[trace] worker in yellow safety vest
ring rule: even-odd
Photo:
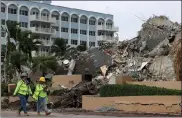
[[[34,92],[33,97],[37,103],[37,115],[40,115],[41,106],[43,106],[45,113],[45,115],[49,115],[52,114],[48,111],[47,104],[48,99],[47,95],[48,89],[45,83],[46,81],[44,77],[40,77],[40,78],[37,84],[36,85],[35,91]]]
[[[26,103],[27,105],[27,100],[28,100],[27,96],[32,95],[32,92],[27,80],[28,76],[27,73],[22,73],[21,76],[21,80],[19,80],[16,86],[15,90],[13,94],[13,96],[18,96],[20,99],[21,106],[18,111],[18,115],[20,115],[22,108],[24,112],[25,117],[26,116],[30,116],[29,115],[27,112]]]

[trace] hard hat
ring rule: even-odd
[[[21,77],[27,77],[29,75],[27,73],[23,73],[22,72]]]
[[[63,63],[65,65],[69,64],[69,60],[64,60]]]
[[[40,77],[39,81],[44,82],[45,82],[45,78],[44,77]]]

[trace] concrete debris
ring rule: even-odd
[[[130,40],[126,40],[118,42],[119,43],[114,42],[110,42],[104,41],[102,46],[99,48],[104,52],[110,55],[110,56],[112,60],[112,65],[108,66],[108,68],[106,76],[111,72],[114,76],[119,75],[125,75],[132,76],[135,80],[142,81],[146,81],[152,80],[150,81],[165,80],[174,80],[175,77],[174,72],[172,60],[170,53],[169,53],[172,47],[171,46],[172,42],[173,42],[181,37],[181,25],[177,23],[174,23],[164,16],[155,16],[150,18],[142,25],[142,29],[138,32],[138,36]],[[164,61],[159,61],[160,59]],[[107,78],[108,79],[111,77]]]

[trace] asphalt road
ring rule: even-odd
[[[53,117],[66,118],[117,118],[119,117],[115,117],[107,116],[109,117],[105,116],[101,116],[87,115],[65,115],[58,113],[53,113],[50,115],[46,117]],[[1,111],[1,117],[23,117],[23,113],[22,116],[17,116],[16,112],[10,111]],[[36,113],[37,112],[29,112],[29,115],[31,115],[27,117],[44,117],[46,116],[42,113],[42,116],[37,116]]]

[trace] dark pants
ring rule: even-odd
[[[19,93],[18,97],[20,98],[21,107],[20,105],[19,112],[21,112],[23,110],[25,114],[27,112],[26,103],[27,105],[28,97],[30,96],[26,95],[28,96],[20,95]]]

